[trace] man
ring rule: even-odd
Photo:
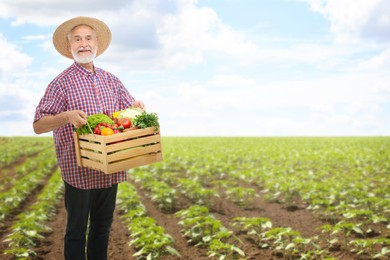
[[[107,49],[111,40],[111,31],[101,20],[89,17],[76,17],[65,22],[57,28],[53,35],[53,42],[57,51],[64,56],[74,60],[73,64],[57,76],[48,86],[36,109],[33,127],[36,134],[53,131],[54,140],[58,164],[61,169],[62,176],[65,186],[65,206],[67,213],[67,225],[64,240],[64,251],[65,259],[75,260],[88,258],[88,260],[101,259],[107,259],[107,252],[110,228],[112,223],[118,183],[126,180],[126,172],[121,172],[110,174],[105,174],[99,171],[77,166],[73,136],[73,127],[79,128],[85,124],[88,115],[99,113],[110,115],[115,111],[124,109],[130,106],[137,107],[144,109],[143,101],[135,101],[118,78],[112,74],[94,66],[94,59]],[[86,243],[86,232],[89,218],[88,238]]]

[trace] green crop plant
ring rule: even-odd
[[[283,252],[283,255],[287,257],[291,257],[296,254],[295,248],[294,241],[295,238],[300,237],[300,233],[297,231],[289,227],[285,228],[281,227],[277,227],[269,230],[265,232],[263,240],[264,242],[268,243],[268,245],[277,250]]]
[[[348,240],[352,233],[361,234],[363,237],[364,233],[360,227],[362,225],[343,221],[340,221],[340,222],[334,225],[326,224],[320,227],[323,233],[327,234],[326,242],[327,241],[329,245],[329,247],[333,247],[336,246],[339,241],[338,237],[336,236],[339,234],[343,237],[342,241],[341,246],[344,250],[346,248],[348,244]]]
[[[212,258],[217,258],[220,260],[230,259],[235,260],[245,259],[245,253],[238,247],[233,244],[222,242],[222,241],[218,239],[214,239],[210,241],[209,245],[209,249],[207,253],[208,256]]]
[[[179,211],[175,213],[176,216],[183,219],[184,218],[191,218],[199,216],[205,216],[209,214],[209,211],[207,207],[199,205],[194,205],[190,207],[190,208]]]
[[[180,189],[181,193],[185,196],[192,200],[194,203],[202,205],[212,206],[214,202],[213,199],[214,198],[219,196],[217,192],[215,190],[202,187],[200,183],[192,179],[180,178],[177,184],[177,188]]]
[[[158,173],[154,174],[155,178],[168,184],[173,185],[176,183],[177,178],[181,177],[179,172],[163,171],[161,172],[156,172]]]
[[[180,257],[180,254],[171,246],[174,242],[173,238],[168,234],[165,233],[165,229],[162,227],[157,225],[156,221],[153,218],[146,216],[142,217],[137,217],[132,219],[128,224],[128,228],[131,234],[132,240],[129,245],[134,245],[138,252],[133,255],[136,257],[150,259],[159,259],[164,255],[168,253],[173,254]]]
[[[263,244],[262,241],[265,235],[265,231],[266,231],[272,228],[272,223],[270,219],[268,218],[254,217],[250,218],[244,217],[237,217],[232,219],[232,225],[240,230],[244,231],[253,238],[255,243],[261,248],[268,247],[268,244]]]
[[[191,217],[187,216],[188,217],[182,217],[178,224],[184,228],[182,230],[185,237],[189,238],[188,243],[194,244],[197,246],[207,245],[216,235],[220,230],[227,231],[223,227],[221,222],[217,220],[211,215],[207,214],[208,215],[200,215]],[[182,211],[176,212],[176,216],[181,216]],[[190,207],[189,210],[193,210]]]
[[[208,255],[213,257],[217,257],[220,259],[228,259],[228,257],[235,260],[238,254],[241,258],[245,256],[244,252],[239,247],[229,242],[234,239],[233,232],[224,227],[220,221],[210,214],[207,207],[198,205],[194,205],[186,209],[182,210],[175,213],[175,215],[181,219],[178,223],[182,228],[181,233],[188,239],[187,242],[196,246],[209,248]]]
[[[148,183],[156,179],[155,178],[150,172],[140,170],[138,171],[134,171],[129,174],[129,177],[135,181],[137,183]]]
[[[380,238],[381,239],[375,238],[371,238],[373,239],[355,239],[351,241],[350,242],[351,245],[355,247],[352,251],[352,252],[356,252],[358,255],[362,255],[366,254],[367,255],[372,259],[381,259],[386,257],[390,257],[390,239]],[[376,249],[377,246],[381,246],[382,248],[380,252],[379,253]]]
[[[150,195],[151,200],[157,203],[159,208],[166,211],[171,212],[173,208],[173,205],[176,194],[176,190],[168,185],[167,183],[158,181],[152,181],[148,189],[149,190],[151,194]]]
[[[251,206],[252,205],[254,200],[257,195],[254,189],[253,188],[237,187],[231,187],[233,188],[229,188],[226,190],[227,198],[231,200],[242,208],[246,208]]]
[[[230,187],[236,186],[236,184],[234,181],[230,180],[220,179],[218,179],[211,181],[211,183],[210,183],[218,193],[222,199],[226,197],[226,190]]]

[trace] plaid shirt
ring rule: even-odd
[[[36,108],[34,122],[47,115],[55,115],[65,111],[74,110],[82,110],[88,115],[99,113],[110,115],[115,111],[124,109],[132,105],[135,101],[117,77],[101,69],[95,67],[95,73],[92,73],[75,62],[55,78],[48,86],[44,95]],[[83,189],[93,189],[109,187],[115,184],[126,180],[126,172],[121,172],[110,174],[106,174],[102,172],[84,167],[77,166],[73,135],[73,125],[68,124],[53,131],[54,140],[58,164],[61,169],[63,180],[72,186]]]

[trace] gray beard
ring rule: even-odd
[[[81,57],[77,55],[73,55],[75,61],[78,63],[84,64],[92,62],[95,58],[96,56],[95,54],[91,54],[91,55],[84,57],[86,56]]]
[[[96,57],[96,51],[92,51],[91,55],[85,56],[81,56],[76,53],[75,54],[72,50],[72,55],[74,59],[77,63],[84,64],[90,63],[90,62],[94,61],[94,60]]]

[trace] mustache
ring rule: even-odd
[[[77,49],[77,53],[81,52],[82,51],[92,51],[90,47],[87,47],[83,48],[85,47],[81,47]]]

